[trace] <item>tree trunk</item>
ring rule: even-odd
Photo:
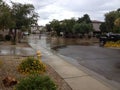
[[[15,29],[14,32],[13,44],[16,45],[16,35],[17,29]]]

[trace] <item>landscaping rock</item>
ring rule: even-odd
[[[2,80],[5,87],[9,87],[14,85],[17,84],[17,80],[13,77],[8,76],[6,77]]]

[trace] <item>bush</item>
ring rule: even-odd
[[[25,59],[21,62],[23,63],[20,63],[18,67],[18,71],[23,74],[32,74],[36,73],[43,74],[46,70],[46,65],[41,62],[37,59],[32,57],[29,57]]]
[[[120,40],[115,42],[111,41],[105,42],[107,43],[103,46],[108,47],[115,47],[120,48]]]
[[[47,76],[33,75],[30,76],[20,80],[20,82],[15,86],[15,90],[57,90],[57,88],[54,82]]]
[[[10,35],[6,35],[5,38],[5,40],[10,41],[11,40],[11,36]]]

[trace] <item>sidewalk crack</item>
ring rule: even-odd
[[[91,76],[89,75],[84,75],[80,76],[70,77],[68,77],[62,79],[67,79],[76,78],[88,76]]]

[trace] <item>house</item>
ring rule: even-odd
[[[44,26],[40,26],[36,25],[37,26],[31,26],[31,33],[36,33],[36,34],[40,33],[44,30]]]
[[[101,33],[100,26],[102,22],[101,21],[93,20],[92,19],[93,30],[94,28],[93,35],[96,35]]]

